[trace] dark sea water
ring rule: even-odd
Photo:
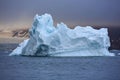
[[[120,80],[120,56],[108,57],[32,57],[14,56],[8,56],[12,49],[13,49],[18,45],[16,44],[10,44],[8,45],[4,44],[0,44],[0,80]]]

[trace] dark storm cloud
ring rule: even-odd
[[[77,22],[75,23],[85,24],[90,25],[88,24],[96,25],[100,25],[104,24],[109,25],[120,25],[120,4],[119,6],[120,0],[0,0],[0,19],[1,23],[3,20],[4,22],[7,21],[16,20],[20,18],[23,18],[24,21],[24,18],[31,19],[35,16],[34,15],[38,13],[40,15],[45,13],[49,13],[52,14],[52,15],[56,21]]]

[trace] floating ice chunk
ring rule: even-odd
[[[10,55],[18,55],[35,56],[114,56],[114,54],[110,53],[109,53],[108,49],[110,46],[110,41],[108,35],[107,28],[102,28],[98,30],[93,28],[89,26],[85,27],[78,26],[73,29],[68,28],[64,23],[57,24],[57,25],[55,28],[53,25],[53,20],[50,14],[45,14],[41,16],[36,15],[34,19],[34,21],[32,27],[29,31],[30,37],[30,39],[26,40],[19,45]]]

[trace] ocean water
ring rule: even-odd
[[[16,44],[0,44],[0,80],[68,80],[66,79],[71,80],[120,80],[120,56],[108,57],[33,57],[15,56],[8,56],[8,55],[12,50],[13,49],[18,45]]]

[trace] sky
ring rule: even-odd
[[[48,13],[52,15],[55,22],[55,23],[59,22],[57,23],[63,22],[69,26],[75,26],[79,25],[86,26],[86,25],[103,26],[111,27],[120,26],[120,0],[0,0],[0,27],[3,28],[15,28],[22,27],[30,27],[33,21],[34,16],[37,14],[41,15],[45,13]]]

